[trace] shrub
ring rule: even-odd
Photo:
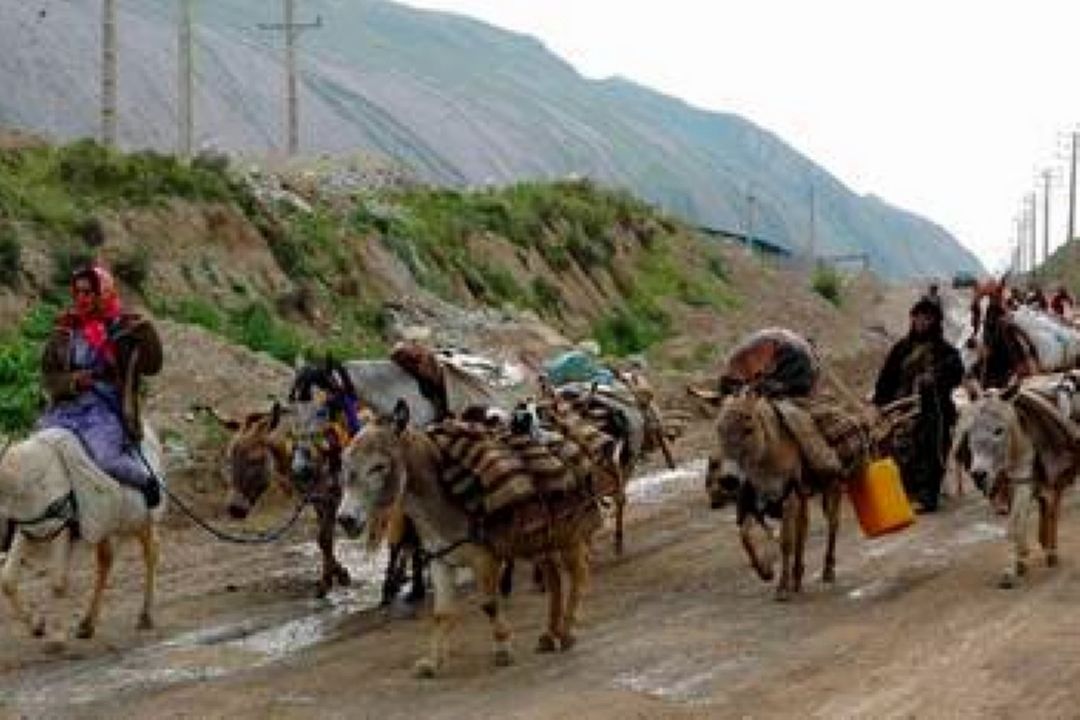
[[[0,341],[0,431],[7,433],[19,432],[29,427],[34,422],[42,407],[42,401],[37,363],[39,354],[20,338],[15,337]]]
[[[16,285],[19,279],[21,264],[21,243],[16,229],[9,225],[0,225],[0,283],[10,286]]]
[[[132,288],[142,293],[145,288],[145,284],[149,276],[151,261],[149,250],[144,246],[139,245],[123,254],[114,261],[112,268],[117,278]]]
[[[196,325],[217,333],[223,332],[225,325],[225,320],[222,314],[216,306],[210,302],[198,297],[182,298],[176,305],[163,309],[163,313],[168,315],[181,322]]]
[[[600,321],[594,328],[593,334],[605,353],[620,356],[624,356],[641,352],[669,336],[671,329],[670,317],[658,307],[647,302],[638,300],[631,303],[628,308],[619,308],[615,313]]]
[[[88,247],[75,245],[69,242],[61,242],[50,247],[53,266],[53,282],[55,291],[64,293],[60,297],[66,296],[68,286],[72,275],[75,271],[88,265],[95,259],[94,251]]]
[[[562,312],[563,302],[559,289],[541,276],[535,276],[531,283],[531,287],[534,307],[542,313],[551,314],[558,314]]]
[[[243,308],[229,313],[227,335],[236,342],[244,345],[253,350],[265,352],[283,362],[291,364],[297,355],[301,353],[304,346],[295,332],[289,327],[275,318],[268,308],[263,303],[253,303]]]
[[[0,335],[0,431],[7,433],[22,432],[29,428],[41,412],[44,398],[40,389],[39,359],[42,345],[52,329],[58,307],[42,303],[33,307],[17,328]]]
[[[508,302],[518,304],[524,304],[525,294],[521,287],[512,275],[505,268],[489,265],[481,262],[474,265],[487,291],[493,299],[499,302]]]
[[[842,299],[842,284],[840,275],[835,269],[829,266],[821,265],[814,270],[811,283],[812,289],[823,298],[835,306],[840,306]]]
[[[721,256],[709,256],[708,265],[709,272],[717,279],[726,282],[729,280],[728,268],[726,263]]]

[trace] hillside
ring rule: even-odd
[[[1038,269],[1036,281],[1050,295],[1059,284],[1064,284],[1075,297],[1080,289],[1080,244],[1073,240],[1056,249],[1049,259]]]
[[[311,152],[356,152],[400,159],[427,181],[457,186],[587,176],[604,184],[625,187],[692,223],[736,231],[745,229],[748,191],[755,195],[754,232],[797,253],[808,243],[811,187],[816,195],[818,248],[825,253],[866,252],[875,271],[895,278],[945,274],[962,269],[979,269],[979,262],[938,225],[872,197],[860,197],[778,137],[737,116],[703,111],[621,79],[589,81],[533,39],[456,16],[415,10],[381,0],[305,0],[304,15],[323,15],[325,26],[303,37],[303,146]],[[99,52],[97,5],[49,0],[0,0],[0,82],[7,89],[0,99],[0,125],[35,129],[63,139],[94,135],[97,130],[97,72]],[[279,36],[256,29],[257,22],[275,19],[268,4],[254,0],[199,3],[198,94],[199,138],[213,146],[260,154],[275,146],[281,136]],[[121,132],[125,146],[167,148],[175,147],[175,38],[172,0],[121,0]]]
[[[720,356],[744,333],[767,324],[786,324],[819,339],[829,355],[850,359],[868,347],[864,307],[874,306],[877,290],[863,282],[837,288],[839,308],[811,290],[811,278],[774,268],[744,251],[706,239],[626,193],[607,190],[585,181],[520,185],[468,193],[415,186],[342,195],[320,191],[307,175],[280,179],[292,189],[267,199],[265,179],[235,175],[216,165],[183,166],[167,155],[112,153],[90,142],[57,148],[37,147],[0,151],[0,415],[7,429],[23,428],[37,413],[36,366],[38,348],[54,312],[66,299],[66,278],[74,265],[97,253],[108,262],[124,285],[126,302],[171,323],[169,333],[185,350],[154,390],[161,395],[151,403],[173,423],[194,397],[242,408],[282,389],[283,367],[301,353],[347,357],[384,354],[389,344],[407,335],[469,348],[536,367],[553,351],[591,337],[612,357],[644,352],[657,372],[711,372]],[[205,380],[238,361],[236,347],[263,354],[267,383],[253,383],[246,370],[234,378],[246,391],[231,391],[227,382]],[[99,248],[85,243],[100,234],[105,240]],[[869,347],[882,341],[870,332]]]

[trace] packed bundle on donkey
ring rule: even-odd
[[[539,412],[548,425],[541,428],[502,426],[450,419],[429,428],[429,434],[441,453],[444,470],[440,480],[447,495],[470,515],[476,535],[497,546],[518,545],[531,537],[540,548],[544,543],[543,534],[562,519],[603,498],[618,492],[621,486],[617,454],[618,442],[598,429],[565,406],[548,405]]]
[[[618,469],[618,445],[597,435],[585,422],[556,411],[551,429],[532,427],[520,412],[509,427],[453,420],[423,429],[410,426],[408,406],[399,404],[393,418],[384,418],[365,427],[351,443],[344,456],[344,496],[338,518],[348,533],[356,535],[366,526],[370,547],[382,541],[390,517],[403,511],[415,520],[430,561],[435,590],[435,627],[430,654],[419,662],[416,670],[425,677],[436,673],[446,662],[454,611],[453,569],[464,564],[472,568],[494,635],[496,665],[510,662],[510,630],[502,615],[498,582],[503,563],[520,557],[534,560],[542,570],[549,598],[548,626],[538,641],[538,651],[566,650],[574,644],[573,626],[588,576],[589,541],[602,522],[597,500],[609,473]],[[569,581],[565,598],[562,590],[564,573]]]

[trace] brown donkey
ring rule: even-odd
[[[359,535],[366,524],[369,548],[381,544],[391,519],[402,510],[416,522],[430,559],[434,590],[434,630],[429,654],[416,663],[416,672],[422,677],[431,677],[444,668],[449,652],[449,634],[455,619],[454,568],[470,566],[484,600],[482,607],[490,619],[494,640],[496,666],[511,664],[510,627],[503,617],[498,586],[500,571],[506,561],[518,558],[535,560],[543,571],[549,594],[548,629],[539,637],[538,652],[569,649],[574,643],[573,628],[588,578],[588,543],[603,521],[595,500],[584,498],[542,532],[478,535],[472,517],[449,498],[439,479],[445,468],[442,453],[429,433],[409,427],[409,408],[400,402],[392,419],[384,419],[366,426],[347,448],[344,459],[344,495],[339,515],[340,522],[351,535]],[[568,593],[564,604],[562,572],[568,573]]]
[[[737,495],[742,542],[756,571],[767,582],[774,576],[772,554],[762,542],[771,542],[771,535],[764,531],[766,514],[780,515],[782,519],[781,543],[782,569],[775,598],[782,601],[801,591],[804,572],[804,553],[808,529],[808,502],[813,493],[821,493],[823,511],[828,524],[828,535],[822,580],[828,584],[835,581],[835,548],[840,519],[842,483],[847,478],[840,475],[815,473],[805,461],[798,441],[785,424],[771,400],[749,390],[724,399],[718,421],[720,450],[711,461],[711,473],[718,477],[715,482],[725,495]]]

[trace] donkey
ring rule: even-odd
[[[0,459],[0,514],[10,518],[16,528],[12,545],[0,571],[0,588],[9,600],[16,620],[26,624],[33,636],[44,637],[50,629],[46,612],[31,613],[26,610],[18,590],[19,572],[28,551],[44,547],[52,552],[50,583],[54,598],[65,597],[68,588],[72,545],[78,539],[95,547],[96,575],[90,602],[77,627],[77,637],[87,639],[95,634],[114,557],[114,540],[133,535],[141,542],[145,573],[142,605],[138,621],[139,629],[152,629],[155,581],[159,555],[158,526],[165,513],[166,501],[149,511],[141,491],[123,486],[102,473],[85,452],[79,438],[65,430],[46,429],[10,446]],[[151,428],[145,425],[140,451],[150,470],[163,482],[161,445]],[[60,648],[67,639],[67,629],[57,623],[49,637],[51,647]]]
[[[978,398],[971,408],[967,428],[956,438],[956,454],[976,485],[988,498],[998,514],[1008,516],[1009,558],[998,585],[1003,588],[1013,588],[1027,571],[1029,551],[1027,539],[1029,514],[1034,500],[1039,504],[1039,542],[1043,549],[1048,568],[1058,565],[1057,536],[1063,490],[1073,482],[1080,465],[1080,450],[1075,428],[1070,429],[1069,420],[1059,414],[1065,438],[1048,436],[1045,427],[1038,427],[1031,414],[1018,408],[1018,402],[1040,403],[1038,397],[1020,395],[1031,391],[1015,383],[1003,391],[993,390]],[[1059,411],[1049,404],[1041,409],[1051,417]]]
[[[438,447],[428,433],[410,426],[409,407],[403,402],[397,405],[392,419],[381,419],[365,427],[349,446],[345,455],[344,497],[338,519],[349,534],[358,537],[366,525],[369,549],[380,545],[391,517],[402,510],[416,521],[429,556],[435,593],[434,627],[429,654],[415,665],[419,677],[432,677],[445,666],[449,650],[449,634],[454,621],[454,569],[463,565],[471,567],[484,600],[483,607],[491,622],[495,646],[494,661],[499,666],[511,664],[510,627],[503,618],[498,589],[500,568],[507,559],[530,558],[541,564],[549,594],[548,629],[539,637],[538,653],[571,648],[575,641],[573,630],[589,572],[588,553],[589,540],[603,522],[596,501],[587,498],[574,513],[542,533],[500,541],[490,536],[482,539],[474,533],[470,516],[448,499],[440,482],[444,464]],[[569,571],[569,592],[564,604],[562,593],[562,570]]]
[[[280,422],[287,411],[276,402],[270,411],[250,413],[241,420],[225,417],[209,406],[197,405],[193,409],[207,414],[223,428],[231,433],[225,452],[228,462],[229,489],[226,504],[227,513],[236,520],[244,520],[272,484],[277,484],[287,495],[294,496],[297,490],[290,479],[291,448],[285,425]],[[419,543],[414,525],[403,517],[390,541],[390,559],[386,570],[382,591],[382,605],[388,605],[396,598],[408,575],[408,559],[412,558],[412,585],[406,599],[410,602],[417,602],[423,599],[425,592],[420,562]]]
[[[638,464],[657,448],[661,451],[669,469],[675,469],[675,460],[667,440],[661,412],[653,397],[653,392],[641,374],[624,373],[623,377],[625,393],[601,390],[596,384],[570,383],[557,387],[541,384],[541,391],[545,404],[554,405],[561,410],[566,407],[583,417],[599,431],[622,442],[620,447],[619,482],[611,487],[614,506],[615,528],[613,536],[615,555],[622,556],[624,549],[624,524],[625,508],[628,500],[627,487]]]
[[[782,569],[775,596],[778,601],[785,601],[801,590],[804,568],[803,558],[808,528],[808,499],[815,492],[821,492],[823,511],[828,524],[828,537],[822,578],[827,584],[835,581],[835,548],[840,519],[840,506],[843,477],[817,475],[804,463],[798,443],[784,424],[768,398],[747,389],[724,399],[718,421],[719,451],[712,461],[714,465],[713,474],[718,475],[716,500],[739,495],[741,536],[752,565],[764,582],[772,580],[774,573],[771,555],[760,548],[754,532],[763,528],[765,514],[780,514],[782,518],[781,535]]]

